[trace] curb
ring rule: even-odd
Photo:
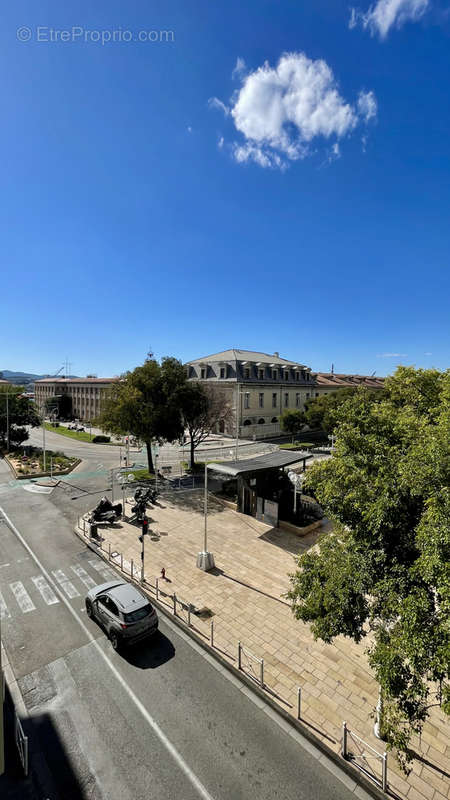
[[[388,790],[385,794],[377,785],[367,778],[357,768],[353,768],[350,762],[332,750],[309,730],[308,726],[293,717],[268,696],[266,692],[242,671],[232,665],[214,648],[209,645],[202,637],[198,635],[181,619],[169,611],[165,605],[155,598],[145,586],[127,576],[131,580],[150,596],[151,601],[154,606],[186,635],[188,636],[210,656],[261,699],[273,711],[287,724],[280,727],[284,728],[289,727],[288,733],[295,732],[299,734],[323,754],[318,757],[322,760],[329,759],[356,784],[360,786],[369,794],[377,800],[386,800],[386,796],[398,797],[398,795]],[[97,554],[110,566],[116,569],[122,577],[122,573],[117,564],[106,557],[102,550],[83,535],[75,525],[74,530],[75,535],[82,540],[89,549]],[[339,778],[337,771],[333,766],[331,770]]]

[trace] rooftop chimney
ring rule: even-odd
[[[279,352],[275,351],[274,354],[274,356],[279,357]]]

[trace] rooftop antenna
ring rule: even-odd
[[[372,373],[371,377],[374,377],[376,373],[376,370]]]
[[[333,376],[334,372],[334,365],[332,362],[331,369],[331,373]]]

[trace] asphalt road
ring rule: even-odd
[[[263,702],[223,668],[219,668],[165,617],[160,618],[160,630],[155,639],[121,655],[114,652],[98,624],[85,617],[84,598],[87,588],[108,578],[112,571],[72,533],[77,513],[92,505],[92,497],[80,492],[72,496],[63,484],[50,494],[40,494],[10,483],[0,467],[0,602],[3,642],[32,720],[25,725],[31,739],[33,771],[39,776],[41,800],[139,800],[154,797],[163,800],[233,799],[344,800],[353,797],[354,784],[344,775],[344,783],[315,756],[309,743],[281,728]],[[84,487],[95,492],[96,477],[85,478]]]

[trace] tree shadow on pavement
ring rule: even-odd
[[[155,634],[149,639],[135,645],[125,648],[121,652],[122,658],[132,665],[140,669],[154,669],[159,667],[170,660],[175,656],[175,649],[171,641],[160,631]]]
[[[191,511],[203,515],[204,513],[204,494],[203,489],[191,492],[183,491],[178,492],[174,491],[166,495],[165,499],[178,509],[185,511]],[[210,496],[208,496],[208,517],[218,513],[222,513],[227,508]]]

